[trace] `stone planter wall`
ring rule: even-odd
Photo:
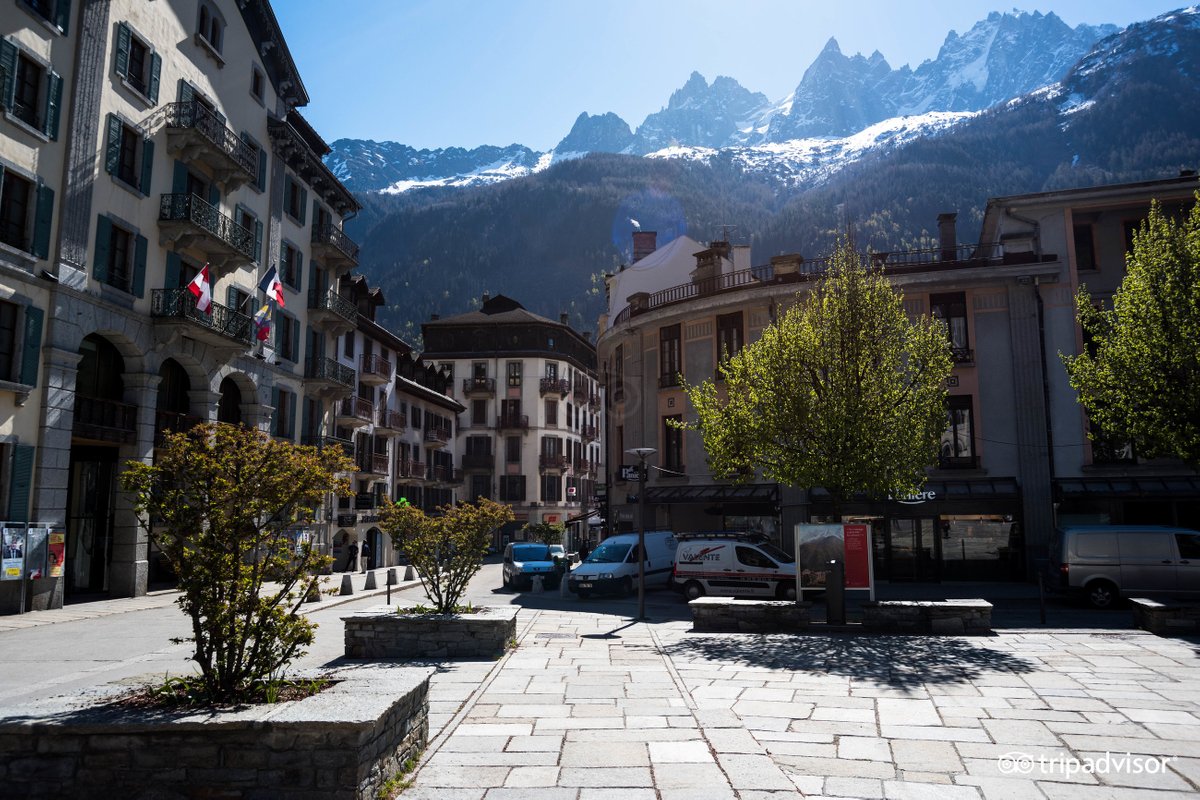
[[[811,603],[798,603],[789,601],[761,600],[715,597],[701,597],[688,603],[692,612],[695,632],[766,632],[796,630],[808,627],[811,621],[810,609]]]
[[[1168,602],[1160,602],[1143,598],[1131,598],[1129,602],[1133,611],[1135,627],[1163,636],[1195,635],[1200,630],[1200,603],[1192,605]]]
[[[985,634],[991,631],[991,604],[981,599],[930,601],[883,601],[863,603],[863,627],[894,632],[921,633],[949,635],[964,634]]]
[[[55,698],[5,712],[0,718],[0,792],[5,797],[106,800],[190,800],[271,798],[373,800],[382,784],[400,773],[404,761],[418,757],[428,741],[428,691],[431,669],[349,669],[338,672],[339,684],[301,701],[214,712],[169,712],[119,708],[80,702],[80,698]],[[120,690],[109,687],[101,692],[101,699],[109,698]]]
[[[408,659],[487,658],[503,654],[516,635],[517,606],[490,606],[480,608],[477,613],[448,615],[418,614],[399,614],[390,608],[361,612],[343,618],[345,625],[345,654],[348,658],[365,659]]]

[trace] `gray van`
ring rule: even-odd
[[[1174,596],[1200,595],[1200,532],[1188,529],[1158,526],[1114,525],[1082,525],[1057,529],[1050,549],[1050,568],[1057,577],[1050,581],[1050,589],[1084,597],[1094,608],[1110,608],[1122,595],[1163,594]]]

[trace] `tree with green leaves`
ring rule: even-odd
[[[514,519],[511,507],[480,497],[477,502],[442,506],[437,515],[427,515],[420,509],[403,501],[380,509],[380,525],[390,536],[396,549],[405,551],[435,611],[444,614],[457,613],[460,599],[470,580],[479,570],[495,529]]]
[[[336,475],[355,469],[340,450],[297,446],[253,429],[212,422],[166,436],[153,464],[130,462],[120,479],[150,535],[174,569],[181,593],[177,602],[192,622],[193,659],[199,667],[202,693],[213,703],[241,700],[256,692],[262,682],[277,675],[312,642],[315,625],[300,613],[300,604],[330,560],[296,532],[329,493],[350,494],[351,486]]]
[[[1111,310],[1100,309],[1083,285],[1076,296],[1078,318],[1089,348],[1077,356],[1060,354],[1079,400],[1103,435],[1132,442],[1141,456],[1178,458],[1192,467],[1200,466],[1200,193],[1196,204],[1183,220],[1174,220],[1165,215],[1157,202],[1152,203],[1147,219],[1133,237],[1133,247],[1126,260],[1126,274],[1116,293]]]
[[[527,540],[534,541],[549,545],[562,543],[565,530],[565,526],[559,524],[544,522],[528,523],[524,526]]]
[[[880,271],[872,270],[847,241],[836,247],[825,273],[808,296],[798,295],[796,302],[754,342],[720,364],[721,385],[711,380],[686,389],[698,417],[690,426],[701,432],[713,473],[746,480],[758,470],[769,479],[800,487],[824,487],[839,502],[861,492],[876,497],[914,493],[924,482],[927,467],[936,463],[940,436],[946,428],[945,382],[952,368],[949,341],[943,324],[926,316],[911,321],[904,312],[903,299]]]

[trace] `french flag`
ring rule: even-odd
[[[276,266],[272,265],[259,283],[258,288],[277,303],[281,308],[285,307],[283,290],[283,286],[278,276]]]
[[[207,262],[189,284],[187,288],[197,298],[196,308],[206,314],[212,314],[212,296],[209,269]]]

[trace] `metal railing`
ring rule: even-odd
[[[425,429],[424,435],[424,441],[429,442],[437,442],[444,443],[449,441],[451,432],[443,428],[432,427]]]
[[[352,240],[339,228],[331,223],[326,223],[312,228],[311,243],[315,245],[325,245],[337,250],[350,260],[357,263],[359,251],[359,245]]]
[[[565,468],[568,459],[564,454],[550,453],[541,453],[539,456],[539,467],[543,469],[561,469]]]
[[[397,411],[381,408],[378,413],[378,418],[377,425],[391,430],[401,431],[406,429],[407,425],[407,420],[405,415]]]
[[[342,296],[334,289],[330,288],[322,295],[315,292],[310,292],[308,308],[314,310],[323,310],[332,312],[352,324],[356,323],[358,314],[357,308],[353,302]]]
[[[196,299],[188,289],[154,289],[151,296],[151,317],[182,319],[225,336],[246,346],[250,346],[253,340],[253,321],[250,316],[234,310],[215,302],[210,305],[210,313],[201,312],[196,306]]]
[[[355,374],[353,369],[329,357],[321,357],[319,358],[311,358],[306,362],[305,374],[306,378],[333,382],[350,389],[355,386]]]
[[[350,397],[342,399],[339,410],[339,416],[349,418],[353,418],[369,422],[373,421],[375,412],[373,403],[360,397]]]
[[[391,377],[392,366],[391,362],[376,354],[362,354],[360,361],[360,371],[365,375],[370,375],[388,379]]]
[[[169,222],[188,222],[212,236],[250,261],[255,259],[254,233],[224,214],[219,209],[193,194],[161,194],[159,220]]]
[[[490,452],[484,453],[472,453],[468,452],[461,456],[461,463],[463,468],[468,469],[493,469],[495,462],[495,454]]]
[[[464,394],[479,393],[485,393],[494,394],[495,390],[495,378],[475,378],[464,378],[462,382],[462,389]]]
[[[137,406],[118,401],[84,396],[76,394],[73,419],[73,432],[79,437],[110,442],[127,443],[134,441],[136,429]]]
[[[511,415],[501,415],[497,421],[497,429],[527,429],[529,424],[527,415],[519,415],[513,414]]]
[[[253,180],[258,179],[258,152],[254,146],[245,141],[225,124],[221,117],[201,102],[194,101],[170,103],[163,108],[166,128],[187,129],[195,130],[246,173]]]
[[[566,379],[548,378],[539,379],[539,393],[542,395],[556,393],[564,396],[569,393],[570,384]]]

